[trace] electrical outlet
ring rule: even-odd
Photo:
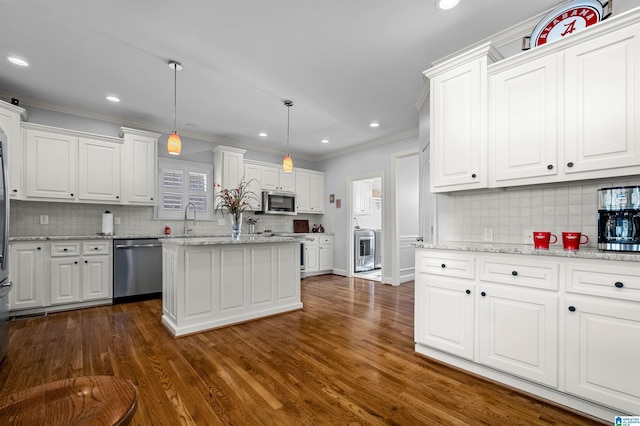
[[[220,226],[224,226],[225,224],[225,220],[223,217],[222,219],[218,219],[218,225]]]
[[[484,241],[489,242],[491,242],[493,239],[493,232],[492,228],[485,228],[484,231]]]
[[[40,215],[40,223],[41,225],[45,225],[49,224],[49,219],[48,215]]]
[[[529,229],[525,229],[523,232],[523,243],[526,244],[533,244],[533,230]]]
[[[116,225],[120,225],[120,217],[114,217],[114,224]]]

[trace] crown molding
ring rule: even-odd
[[[418,128],[414,128],[380,138],[351,147],[321,156],[316,156],[310,161],[321,161],[360,151],[395,142],[418,136]]]

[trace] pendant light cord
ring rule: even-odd
[[[290,155],[289,148],[289,131],[290,127],[289,123],[290,105],[288,105],[287,108],[287,155]]]
[[[177,80],[177,72],[178,64],[174,62],[173,66],[174,70],[174,131],[177,132]]]

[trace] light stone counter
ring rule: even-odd
[[[265,236],[241,236],[240,240],[232,240],[232,238],[227,236],[217,236],[215,237],[184,237],[162,238],[162,242],[169,245],[190,246],[226,245],[227,244],[237,245],[248,244],[261,244],[284,243],[296,242],[297,240],[291,237]]]
[[[518,244],[484,243],[472,242],[447,242],[429,243],[417,242],[410,244],[416,248],[436,249],[443,250],[462,251],[515,254],[575,258],[594,259],[622,261],[640,262],[640,253],[628,252],[620,252],[602,251],[592,248],[582,248],[577,251],[569,251],[563,250],[562,245],[551,246],[549,250],[535,250],[532,245]]]

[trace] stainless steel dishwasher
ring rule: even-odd
[[[162,297],[162,244],[155,238],[146,238],[144,239],[114,239],[114,263],[113,280],[114,284],[113,293],[114,303],[118,303]]]

